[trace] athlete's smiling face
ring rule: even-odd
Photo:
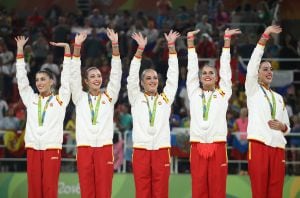
[[[141,84],[145,92],[146,93],[151,95],[155,95],[157,93],[158,85],[158,76],[156,71],[152,69],[148,69],[144,71],[142,75],[142,79]]]
[[[94,68],[92,69],[91,69],[87,71],[87,75],[85,81],[86,85],[87,85],[89,90],[91,91],[92,90],[96,91],[100,90],[100,89],[102,82],[102,77],[101,73],[98,68]]]
[[[261,83],[269,86],[271,84],[273,76],[273,69],[270,63],[266,61],[261,63],[258,71],[258,78],[260,82]]]
[[[39,72],[36,74],[35,83],[39,93],[42,95],[46,96],[50,94],[51,92],[51,88],[54,83],[53,79],[51,79],[49,75],[47,73],[43,72]]]
[[[204,65],[200,74],[200,81],[204,88],[210,88],[214,87],[218,79],[217,77],[217,73],[215,68],[210,66],[205,65],[205,67]]]

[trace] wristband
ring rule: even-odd
[[[18,59],[24,58],[24,54],[17,54],[16,57]]]
[[[79,48],[81,48],[81,45],[80,44],[76,44],[75,42],[74,47]]]
[[[190,35],[192,36],[187,36],[187,39],[190,40],[194,39],[194,35]]]
[[[226,38],[231,39],[231,35],[226,35],[225,33],[224,38],[225,39]]]
[[[264,39],[268,40],[269,38],[270,40],[270,36],[268,34],[264,33],[263,33],[261,37]]]
[[[138,59],[141,59],[141,56],[136,55],[134,56]]]
[[[138,47],[138,50],[144,51],[144,48],[140,47]]]

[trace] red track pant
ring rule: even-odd
[[[79,177],[80,188],[81,194],[81,198],[110,198],[112,190],[113,168],[113,149],[112,145],[108,145],[101,147],[78,147],[77,152],[77,165]]]
[[[190,165],[192,181],[192,198],[221,198],[226,197],[226,180],[228,167],[227,164],[227,156],[226,143],[212,143],[208,145],[214,147],[214,151],[210,157],[205,157],[200,153],[202,153],[201,148],[208,144],[195,143],[191,143],[190,160]]]
[[[252,195],[253,198],[282,198],[284,180],[285,172],[285,153],[284,149],[271,147],[257,141],[250,141],[249,144],[248,169],[251,181]]]
[[[170,156],[168,147],[163,149],[156,150],[134,149],[133,154],[133,171],[135,184],[135,188],[136,198],[168,198],[168,191],[170,171]]]
[[[58,198],[58,183],[59,175],[61,160],[61,149],[37,150],[29,148],[27,150],[27,165],[28,187],[28,198]]]

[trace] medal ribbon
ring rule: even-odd
[[[44,120],[48,106],[50,101],[53,97],[53,95],[51,95],[46,102],[45,106],[44,107],[42,112],[42,96],[39,96],[38,105],[38,122],[39,126],[43,126]]]
[[[261,88],[264,94],[266,99],[267,99],[268,102],[270,107],[271,115],[272,119],[275,119],[276,111],[276,103],[274,95],[272,90],[270,88],[270,90],[272,97],[272,104],[271,101],[263,87],[260,85]]]
[[[206,121],[208,120],[208,114],[210,109],[210,105],[211,103],[212,97],[215,91],[212,92],[208,100],[208,102],[206,102],[205,95],[204,96],[204,91],[202,91],[202,96],[201,94],[202,100],[203,116],[203,120]]]
[[[90,94],[88,94],[88,99],[91,115],[91,117],[92,125],[96,125],[96,121],[97,119],[100,106],[101,94],[100,92],[99,95],[98,95],[96,104],[95,111],[92,103],[92,100]]]
[[[154,122],[155,118],[157,105],[158,95],[155,97],[154,103],[152,111],[151,110],[148,98],[145,93],[144,95],[146,99],[149,113],[149,118],[150,126],[152,127],[154,126]]]

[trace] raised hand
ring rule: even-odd
[[[141,48],[145,48],[145,47],[147,43],[147,37],[142,37],[144,36],[140,33],[142,32],[136,33],[134,32],[131,37],[137,42],[139,47]]]
[[[107,35],[109,39],[110,39],[112,43],[117,44],[118,42],[118,34],[112,29],[107,28]]]
[[[84,42],[87,37],[87,33],[86,32],[82,32],[78,34],[75,36],[75,43],[76,45],[80,45]]]
[[[187,33],[187,43],[189,48],[194,48],[195,47],[194,44],[194,36],[200,32],[200,29],[196,29],[198,30],[191,31]]]
[[[265,30],[264,33],[268,35],[274,33],[275,34],[279,34],[282,30],[283,29],[279,26],[275,25],[270,25],[272,26],[268,26]]]
[[[238,34],[241,34],[242,33],[240,29],[231,29],[227,28],[225,31],[225,35],[230,36]]]
[[[59,43],[53,42],[49,42],[50,45],[58,47],[65,47],[63,48],[69,47],[69,44],[68,43],[58,42]]]
[[[198,30],[191,31],[187,33],[188,40],[189,39],[193,37],[200,32],[200,29],[196,29]]]
[[[50,45],[58,47],[64,47],[65,53],[66,54],[70,54],[71,52],[70,47],[68,43],[58,42],[59,43],[54,42],[50,42],[49,41]]]
[[[29,38],[27,36],[27,38],[24,36],[18,36],[14,38],[16,39],[15,40],[17,43],[17,47],[18,49],[22,49],[22,51],[25,44],[26,44]]]
[[[172,30],[170,30],[170,32],[168,34],[164,33],[164,35],[169,45],[170,43],[175,44],[176,39],[181,35],[177,32]]]

